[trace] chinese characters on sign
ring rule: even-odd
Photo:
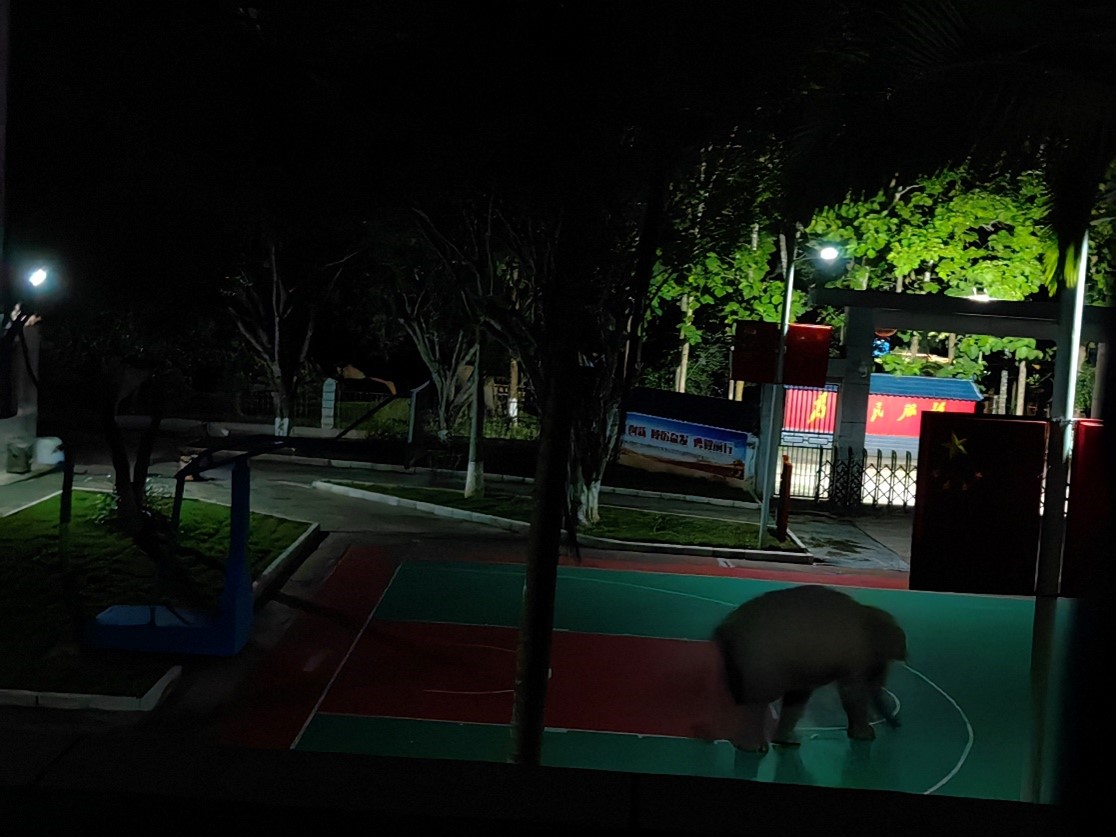
[[[622,441],[620,461],[641,468],[709,477],[745,484],[752,476],[755,439],[747,433],[637,413],[629,413]]]
[[[867,433],[872,435],[918,437],[923,413],[930,412],[974,413],[975,402],[962,400],[888,395],[871,395],[867,407]],[[815,433],[834,433],[838,395],[836,391],[800,388],[787,390],[784,423],[784,430]]]
[[[918,437],[921,423],[921,415],[927,412],[941,412],[972,413],[975,409],[975,403],[971,402],[897,396],[880,396],[871,398],[867,431],[871,435],[903,436]]]

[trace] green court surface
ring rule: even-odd
[[[892,611],[907,632],[910,660],[894,668],[887,687],[900,708],[901,727],[894,729],[878,724],[875,742],[850,742],[845,733],[843,712],[833,689],[818,690],[799,728],[803,742],[799,749],[773,748],[765,755],[740,752],[726,741],[695,736],[611,732],[608,726],[596,730],[548,728],[544,743],[544,764],[581,768],[720,777],[1010,800],[1023,799],[1032,749],[1030,665],[1034,603],[1031,599],[844,587],[856,600]],[[556,635],[581,635],[586,648],[647,637],[648,659],[654,659],[655,641],[675,640],[671,647],[707,652],[713,627],[741,601],[790,584],[749,579],[564,567],[559,570],[555,623]],[[512,564],[402,563],[372,615],[367,629],[374,633],[379,625],[462,626],[518,627],[524,570]],[[354,711],[330,712],[328,700],[321,700],[293,746],[297,749],[430,758],[506,761],[511,753],[509,717],[496,717],[492,723],[450,721],[434,716],[404,717],[405,712]],[[585,678],[584,701],[609,701],[606,714],[621,712],[628,703],[653,710],[656,695],[624,683],[603,685]],[[358,653],[344,665],[360,667],[359,680],[373,688],[381,673]],[[552,692],[559,676],[577,677],[579,672],[562,672],[555,663]]]

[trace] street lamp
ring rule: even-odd
[[[791,241],[791,251],[785,271],[785,285],[774,383],[771,384],[770,410],[767,417],[765,432],[767,440],[761,476],[763,481],[762,486],[759,530],[757,547],[762,550],[766,540],[777,455],[782,428],[783,418],[781,411],[786,349],[793,303],[795,267],[797,261],[810,257],[797,255],[797,232]],[[839,256],[839,250],[830,244],[817,249],[817,257],[827,262],[834,262]]]
[[[10,311],[0,309],[0,418],[12,418],[18,411],[16,400],[15,373],[13,369],[16,342],[21,340],[24,326],[34,323],[35,313],[33,309],[24,307],[21,301],[16,301]],[[40,266],[27,276],[27,282],[34,289],[40,288],[46,281],[49,275],[46,268]],[[30,371],[30,363],[25,352],[24,361]]]

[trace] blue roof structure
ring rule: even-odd
[[[947,399],[978,402],[983,399],[978,388],[971,380],[917,376],[899,376],[881,373],[871,374],[870,393],[876,395],[890,395],[917,398]]]

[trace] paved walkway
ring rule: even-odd
[[[359,532],[394,541],[459,536],[467,540],[477,539],[508,543],[521,541],[521,536],[504,533],[492,527],[460,520],[452,521],[411,510],[385,506],[312,489],[314,480],[353,480],[392,485],[431,486],[430,474],[361,468],[342,468],[260,458],[253,461],[253,510],[316,522],[326,531],[342,539]],[[908,570],[911,517],[909,513],[844,520],[797,511],[791,516],[790,529],[824,565],[861,570],[870,569],[904,571]],[[601,504],[737,521],[757,519],[755,510],[696,501],[602,491]],[[0,486],[0,516],[61,489],[61,474],[54,472]],[[228,471],[207,471],[208,481],[187,483],[187,496],[224,503],[229,501]],[[79,465],[74,476],[76,488],[112,489],[111,469],[105,464]],[[173,492],[176,461],[153,464],[150,476],[157,487],[161,485],[168,494]],[[494,478],[491,484],[505,491],[529,493],[532,486],[520,481],[505,482]],[[442,473],[435,483],[440,487],[463,488],[463,478],[457,474]]]

